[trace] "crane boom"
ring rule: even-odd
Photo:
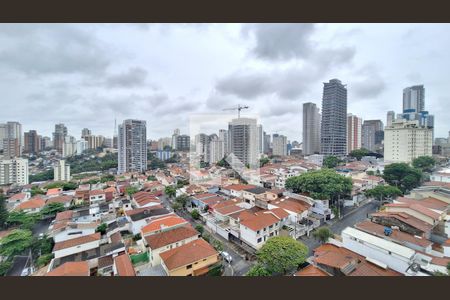
[[[240,111],[243,109],[248,109],[249,107],[245,105],[243,106],[242,107],[239,103],[238,106],[233,108],[227,108],[222,110],[224,111],[237,110],[238,112],[238,118],[240,118]]]

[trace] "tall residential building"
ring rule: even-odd
[[[320,116],[319,109],[315,103],[308,102],[303,104],[303,133],[302,131],[303,139],[303,154],[308,155],[320,152]]]
[[[257,123],[256,119],[246,118],[238,118],[232,120],[229,124],[229,130],[230,152],[236,156],[244,165],[249,165],[250,167],[254,167],[258,166],[259,156],[258,150],[257,135]]]
[[[21,154],[19,140],[16,138],[4,138],[2,143],[3,147],[3,155],[5,158],[9,158],[20,157]]]
[[[82,139],[76,141],[76,155],[80,155],[84,153],[88,148],[88,142],[86,140]]]
[[[83,128],[81,134],[81,136],[82,138],[86,136],[90,136],[91,134],[91,130],[87,128]]]
[[[22,133],[22,125],[17,122],[8,122],[2,125],[0,129],[1,133],[0,133],[3,137],[0,142],[4,151],[4,158],[12,158],[21,156],[22,154],[24,143],[24,137]]]
[[[403,90],[403,112],[410,110],[415,110],[417,113],[425,110],[425,90],[423,85],[417,85],[409,87],[408,87]]]
[[[328,83],[324,83],[322,105],[321,134],[320,138],[321,140],[321,154],[326,155],[345,156],[347,152],[347,133],[346,129],[347,119],[347,90],[346,85],[343,85],[339,79],[331,79]]]
[[[70,165],[68,164],[66,164],[65,160],[59,160],[56,164],[53,169],[54,171],[54,181],[70,181],[71,177],[70,172]]]
[[[22,186],[23,185],[28,185],[29,181],[28,160],[21,158],[15,158],[11,159],[4,159],[0,160],[0,185],[4,185],[15,184]]]
[[[264,133],[262,125],[258,125],[257,128],[257,136],[258,152],[260,155],[263,154],[263,147],[264,137]]]
[[[357,117],[357,116],[352,114],[348,114],[347,119],[347,152],[349,153],[354,150],[359,149],[361,148],[362,142],[361,140],[362,136],[362,118]]]
[[[147,156],[146,125],[146,121],[128,119],[118,126],[118,173],[121,174],[127,172],[142,172],[147,170]]]
[[[209,137],[207,134],[201,133],[196,135],[194,139],[195,151],[196,155],[203,161],[207,161],[208,153],[207,153],[209,141]]]
[[[39,135],[37,134],[36,130],[30,130],[29,132],[25,132],[24,135],[24,151],[28,153],[36,154],[39,153],[39,152],[41,148]]]
[[[266,134],[266,132],[264,132],[264,144],[263,153],[265,154],[269,154],[270,152],[271,137],[270,134]]]
[[[175,129],[173,135],[172,134],[171,147],[172,149],[177,150],[177,138],[180,134],[180,130],[179,129]]]
[[[53,146],[61,155],[63,152],[63,148],[66,135],[67,137],[68,130],[67,132],[67,128],[64,124],[60,123],[55,125],[55,130],[53,134]]]
[[[386,126],[391,126],[394,121],[395,121],[396,117],[396,115],[394,111],[388,111],[387,114],[387,121]]]
[[[383,133],[383,122],[380,120],[364,120],[362,127],[362,147],[370,151],[374,152],[380,149],[382,146],[384,136]]]
[[[276,156],[286,156],[287,154],[287,137],[283,135],[275,134],[273,134],[273,145],[272,154]]]
[[[221,140],[223,142],[224,146],[224,155],[230,153],[229,144],[229,137],[228,130],[224,129],[220,129],[219,132],[219,140]]]
[[[105,146],[105,137],[101,135],[96,135],[88,134],[90,135],[86,135],[82,136],[82,140],[83,138],[86,142],[87,140],[88,149],[97,149],[97,148]]]
[[[62,153],[62,157],[68,157],[72,156],[76,154],[77,146],[77,142],[74,136],[65,136],[63,146]]]
[[[190,136],[188,135],[178,135],[176,139],[176,150],[181,151],[189,151],[190,149]]]
[[[41,150],[45,150],[49,148],[52,148],[53,146],[53,144],[51,138],[49,137],[43,136],[45,137],[41,137],[40,142],[40,146]]]
[[[166,146],[171,147],[172,143],[172,139],[170,137],[166,137],[164,138],[160,138],[158,141],[158,150],[165,150]]]
[[[218,136],[215,134],[209,136],[208,151],[207,149],[208,156],[208,160],[206,160],[210,163],[215,163],[219,162],[223,157],[224,159],[224,144],[223,140],[220,140]]]
[[[397,120],[390,126],[385,126],[384,157],[385,162],[399,162],[410,163],[414,159],[420,156],[432,156],[432,129],[425,126],[421,126],[419,121]]]
[[[0,125],[0,150],[3,150],[3,139],[7,137],[7,129],[6,127],[7,125],[3,123],[1,124]]]

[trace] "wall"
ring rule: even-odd
[[[152,267],[156,266],[161,264],[161,259],[159,254],[161,253],[180,246],[190,242],[198,239],[198,236],[194,236],[187,239],[174,243],[168,245],[160,248],[154,249],[149,248],[149,252],[150,260]]]
[[[80,245],[59,250],[53,252],[55,257],[56,258],[63,257],[77,253],[93,249],[98,248],[100,243],[99,241],[94,241],[92,242],[91,242]]]

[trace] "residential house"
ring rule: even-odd
[[[251,212],[245,211],[240,213],[239,218],[239,228],[241,241],[245,243],[254,249],[260,249],[267,239],[274,236],[278,236],[282,227],[288,219],[289,215],[285,210],[278,208],[267,210],[262,210],[258,212]]]
[[[36,213],[40,212],[43,207],[45,206],[46,202],[47,201],[40,196],[35,196],[23,202],[22,202],[16,206],[15,206],[14,210],[17,211],[22,211],[26,213]]]
[[[68,262],[64,263],[56,268],[46,273],[44,276],[90,276],[90,271],[89,266],[87,261],[81,261],[77,262]]]
[[[129,210],[125,210],[126,217],[130,224],[130,228],[131,232],[135,235],[141,232],[141,228],[149,223],[152,219],[166,215],[172,213],[161,205],[155,205],[157,206],[152,206],[140,208]]]
[[[74,202],[74,197],[69,195],[60,195],[62,196],[58,196],[50,198],[47,200],[46,204],[57,203],[62,203],[65,208],[69,208]]]
[[[115,276],[136,276],[136,274],[134,268],[129,257],[127,253],[116,256],[114,259],[113,270]]]
[[[161,263],[164,269],[169,276],[198,276],[206,274],[211,268],[220,262],[219,254],[212,246],[202,239],[197,239],[180,246],[164,252],[160,253]]]
[[[55,243],[53,250],[54,257],[59,258],[71,255],[85,251],[97,248],[100,246],[101,233],[95,233],[93,234],[87,235]]]
[[[161,232],[145,236],[144,239],[144,243],[148,249],[150,260],[151,265],[154,266],[160,265],[161,263],[160,253],[167,251],[185,244],[197,239],[200,238],[200,234],[189,224],[184,224],[184,225],[173,227]]]

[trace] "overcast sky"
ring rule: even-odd
[[[239,103],[251,107],[241,114],[258,115],[265,131],[287,135],[288,139],[302,141],[302,102],[314,102],[321,106],[323,82],[333,78],[339,78],[348,87],[348,111],[365,119],[381,119],[385,123],[387,110],[402,111],[402,88],[424,83],[426,91],[425,108],[435,115],[435,137],[446,136],[450,128],[450,29],[450,25],[440,24],[182,24],[1,24],[0,29],[0,122],[17,121],[22,122],[24,131],[35,129],[41,134],[50,136],[56,123],[65,123],[71,135],[79,138],[83,127],[91,129],[94,134],[113,136],[115,117],[118,123],[127,118],[147,120],[147,138],[152,139],[171,135],[175,127],[188,134],[190,114],[220,114],[224,108],[232,107]],[[217,124],[224,129],[226,124]]]

